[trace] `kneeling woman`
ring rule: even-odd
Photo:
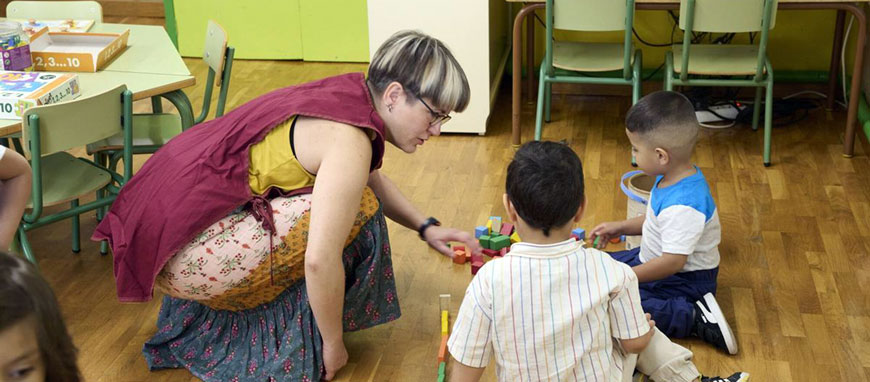
[[[144,351],[150,369],[184,367],[205,381],[292,381],[329,379],[348,361],[342,331],[358,330],[397,319],[400,315],[384,216],[418,232],[429,245],[449,256],[448,241],[462,241],[475,250],[481,249],[468,232],[443,227],[414,208],[391,181],[379,171],[386,141],[409,153],[439,131],[451,111],[462,111],[469,103],[469,85],[462,69],[443,43],[422,33],[406,31],[395,34],[378,49],[371,63],[367,79],[361,74],[347,74],[274,91],[249,102],[224,116],[185,131],[152,156],[124,188],[93,237],[110,240],[114,252],[116,280],[120,301],[148,301],[155,285],[167,294],[158,318],[158,333],[146,343]]]

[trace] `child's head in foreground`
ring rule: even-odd
[[[649,175],[662,175],[670,169],[682,165],[690,164],[691,157],[698,135],[699,127],[694,108],[689,100],[680,93],[669,91],[657,91],[642,98],[633,106],[629,110],[626,117],[626,132],[632,145],[632,151],[639,168]]]
[[[519,232],[525,242],[540,233],[544,239],[563,240],[569,238],[572,223],[580,220],[585,202],[584,182],[581,161],[571,148],[562,143],[539,141],[533,141],[525,144],[518,150],[508,167],[506,181],[505,207],[512,220],[518,222],[518,229],[524,228],[532,232]]]
[[[32,264],[20,257],[0,252],[0,381],[80,382],[80,376],[76,361],[76,351],[63,321],[54,293]]]

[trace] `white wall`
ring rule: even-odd
[[[486,123],[490,110],[490,47],[489,24],[489,1],[451,0],[428,1],[416,0],[368,0],[368,16],[370,56],[374,54],[383,41],[399,30],[414,29],[428,34],[444,42],[450,49],[466,73],[471,89],[471,101],[467,109],[462,113],[454,113],[451,121],[443,126],[442,132],[471,133],[483,134],[486,129]]]

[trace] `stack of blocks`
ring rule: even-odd
[[[519,235],[515,232],[513,224],[507,223],[503,223],[501,217],[497,216],[491,216],[487,221],[485,226],[479,226],[475,228],[475,236],[483,248],[483,253],[492,258],[505,256],[509,251],[511,244],[520,242]],[[479,269],[483,264],[483,257],[478,258],[472,257],[472,275],[476,274]],[[457,261],[454,255],[454,262],[461,264],[461,262]]]
[[[448,314],[450,295],[448,294],[443,294],[439,296],[441,313],[441,341],[438,352],[439,371],[438,372],[438,381],[441,382],[445,381],[446,375],[446,365],[448,333]]]

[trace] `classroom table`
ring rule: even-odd
[[[870,2],[870,0],[842,1],[821,0],[778,0],[778,10],[823,10],[828,9],[837,11],[827,93],[827,108],[831,109],[834,104],[837,86],[837,69],[839,65],[844,31],[845,11],[853,14],[858,26],[858,31],[852,75],[843,148],[843,156],[852,158],[856,133],[858,102],[860,98],[864,47],[866,40],[866,17],[861,4],[855,4]],[[523,7],[515,17],[513,28],[512,69],[512,144],[516,147],[521,144],[520,106],[521,98],[521,65],[522,23],[526,19],[527,47],[527,94],[531,100],[534,93],[533,85],[534,71],[534,21],[527,18],[538,9],[545,9],[545,0],[505,0],[510,3],[522,3]],[[679,10],[679,1],[667,0],[636,0],[635,6],[636,10]]]
[[[158,96],[168,99],[178,110],[185,128],[192,125],[194,118],[190,101],[181,89],[195,84],[195,77],[193,77],[162,26],[115,24],[96,24],[90,31],[96,33],[120,33],[127,29],[131,30],[128,42],[128,48],[107,65],[104,69],[94,73],[78,73],[81,92],[80,98],[98,94],[124,83],[133,94],[133,100],[139,100]],[[21,119],[0,119],[0,137],[21,131]]]

